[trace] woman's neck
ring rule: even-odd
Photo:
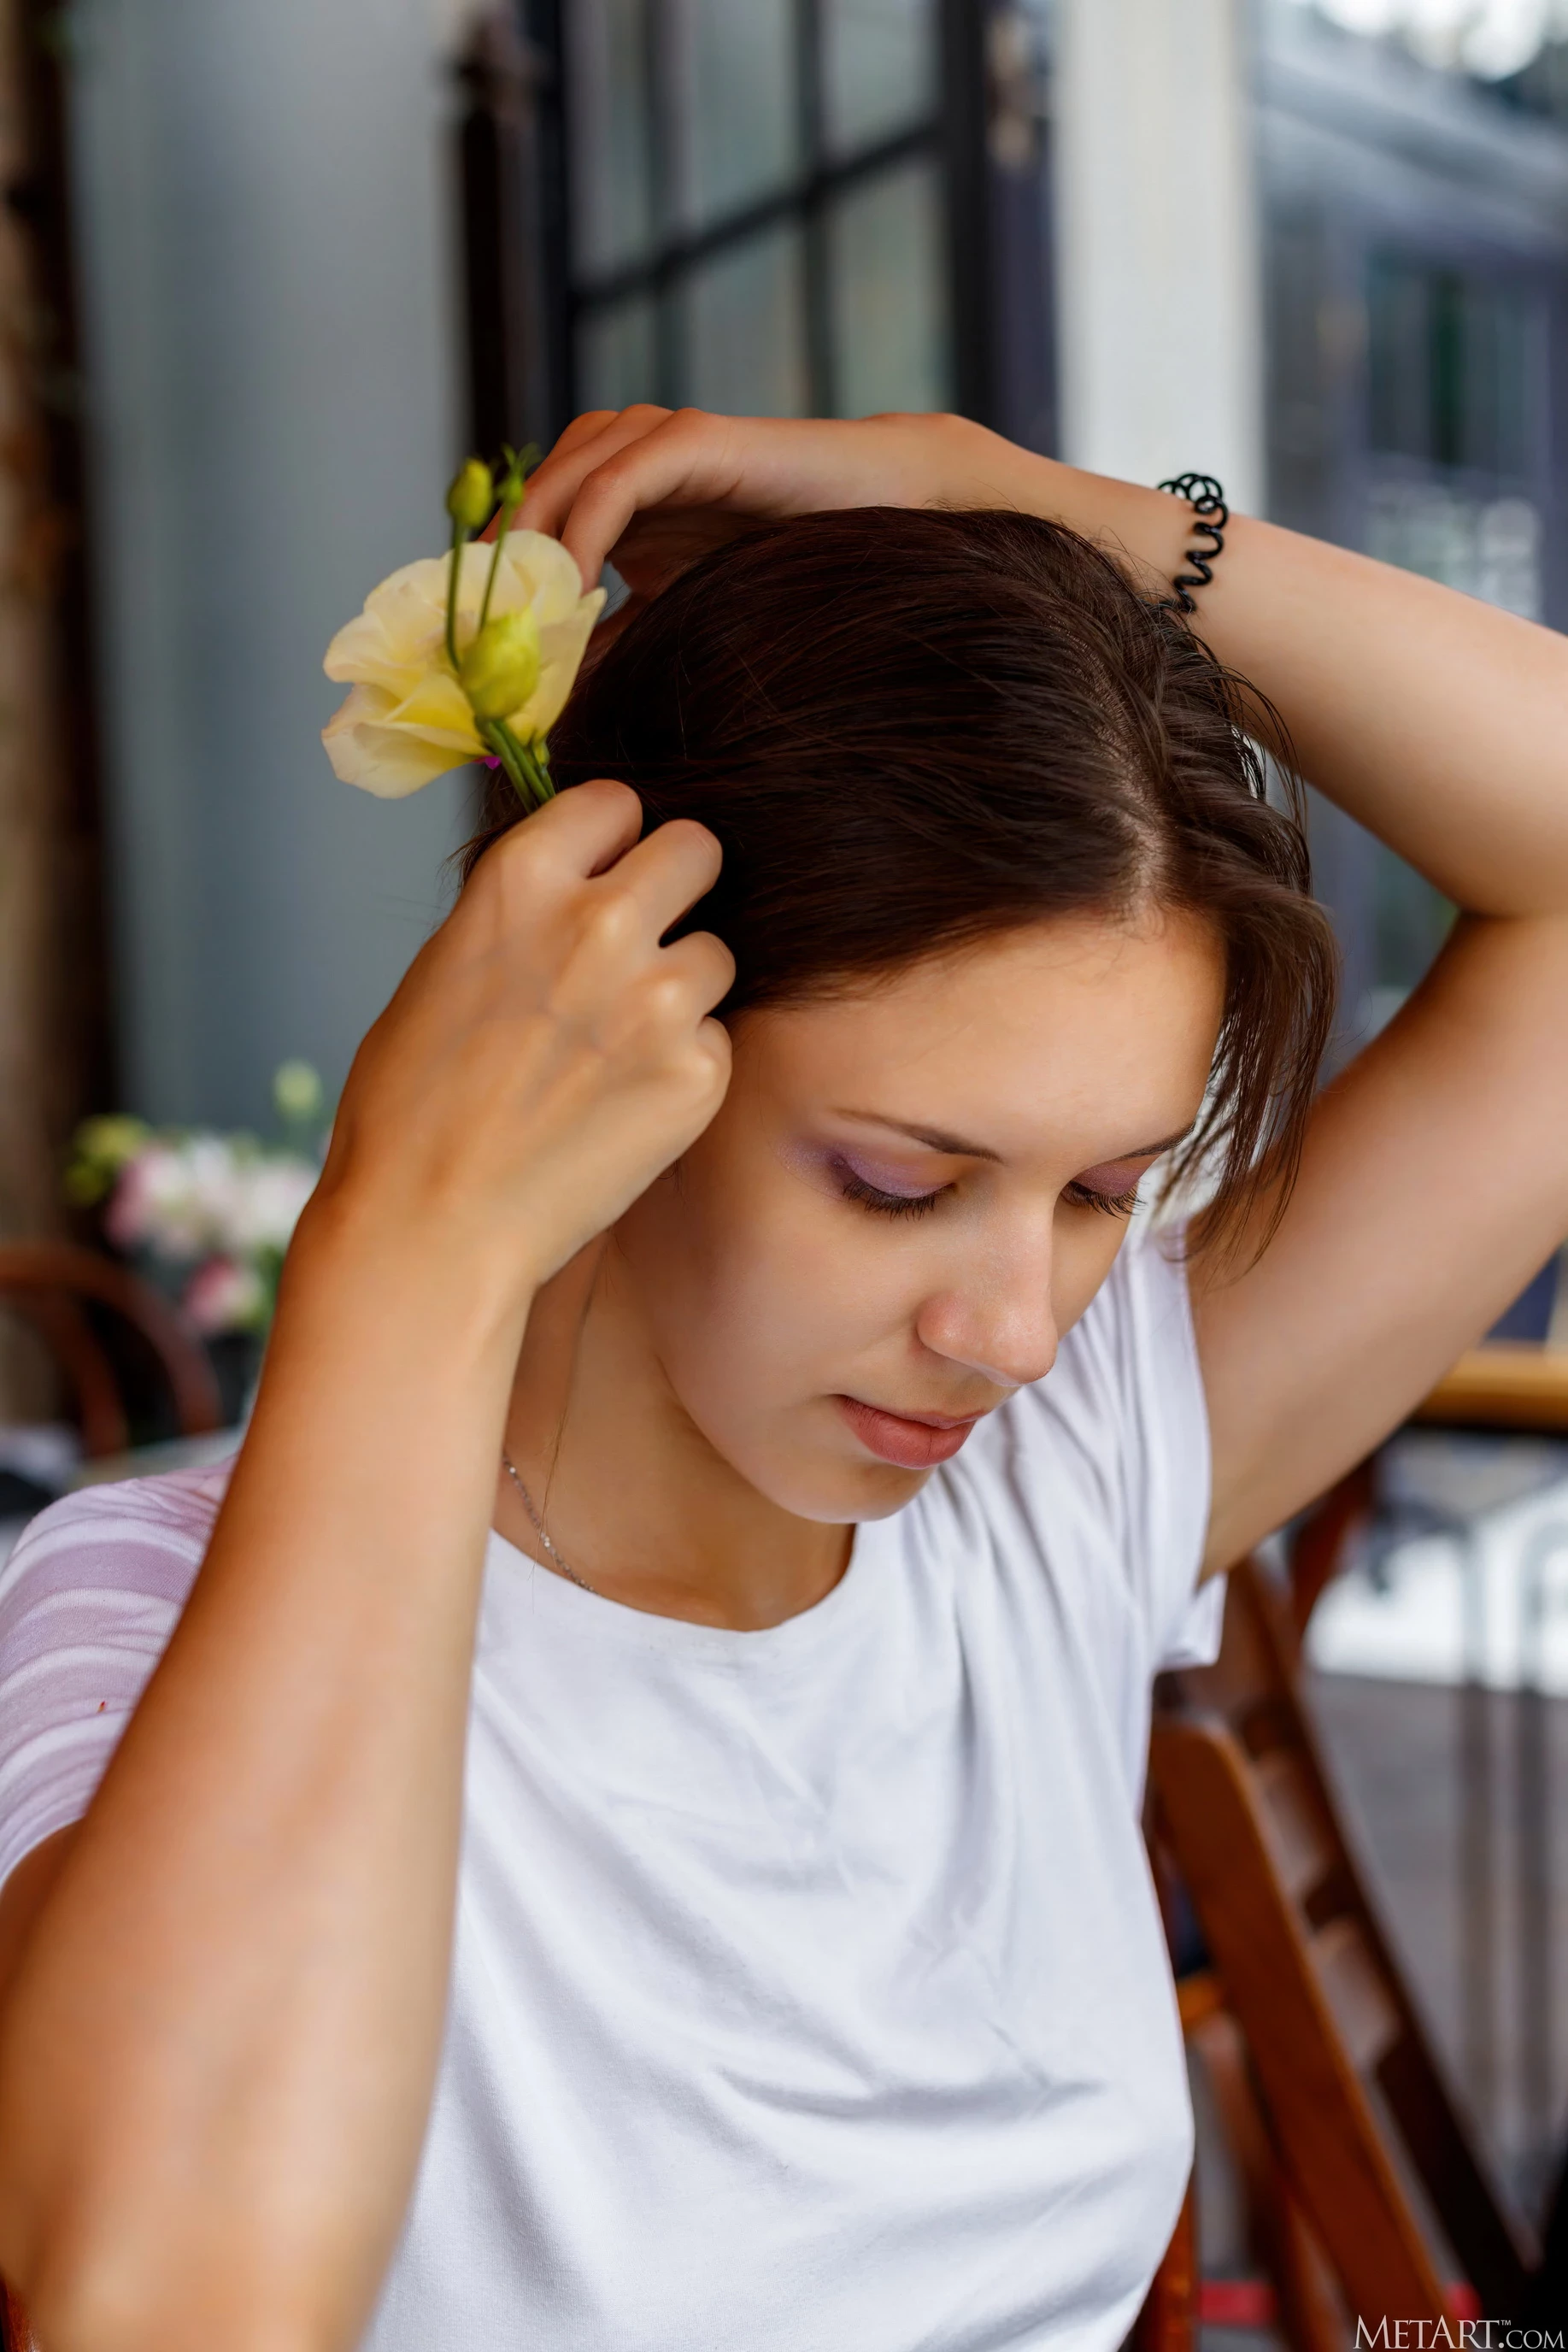
[[[810,1607],[837,1583],[848,1564],[852,1529],[799,1518],[771,1502],[719,1455],[686,1413],[664,1372],[631,1285],[608,1241],[583,1254],[539,1294],[530,1317],[507,1423],[507,1448],[562,1561],[598,1593],[656,1614],[747,1631],[771,1626]],[[502,1534],[543,1564],[552,1565],[515,1487],[502,1473],[495,1523]]]

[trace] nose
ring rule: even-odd
[[[916,1335],[925,1348],[1000,1388],[1010,1390],[1044,1378],[1054,1363],[1059,1338],[1052,1297],[1050,1245],[1021,1252],[987,1265],[961,1286],[929,1296],[916,1317]]]

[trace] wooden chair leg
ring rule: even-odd
[[[1197,2352],[1198,2257],[1195,2184],[1190,2180],[1175,2231],[1124,2352]]]
[[[1346,2340],[1344,2315],[1327,2262],[1305,2213],[1281,2170],[1256,2091],[1239,2028],[1228,2011],[1220,2011],[1204,2017],[1188,2036],[1207,2076],[1242,2190],[1250,2250],[1276,2294],[1278,2328],[1291,2352],[1340,2352]]]

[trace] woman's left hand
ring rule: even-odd
[[[944,415],[884,415],[856,421],[741,418],[648,405],[589,413],[573,421],[529,483],[520,523],[559,537],[576,560],[587,588],[610,559],[640,601],[655,593],[674,570],[759,521],[862,505],[991,505],[1020,502],[1009,479],[1020,464],[1036,470],[1044,464],[964,418]]]

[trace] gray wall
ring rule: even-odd
[[[380,803],[334,781],[318,737],[340,694],[319,672],[326,640],[383,572],[442,543],[442,498],[458,435],[447,57],[455,33],[451,0],[78,0],[74,122],[94,461],[116,1008],[124,1104],[159,1118],[265,1123],[270,1071],[286,1055],[306,1054],[334,1084],[442,902],[441,861],[464,831],[466,786],[452,779],[403,803]]]

